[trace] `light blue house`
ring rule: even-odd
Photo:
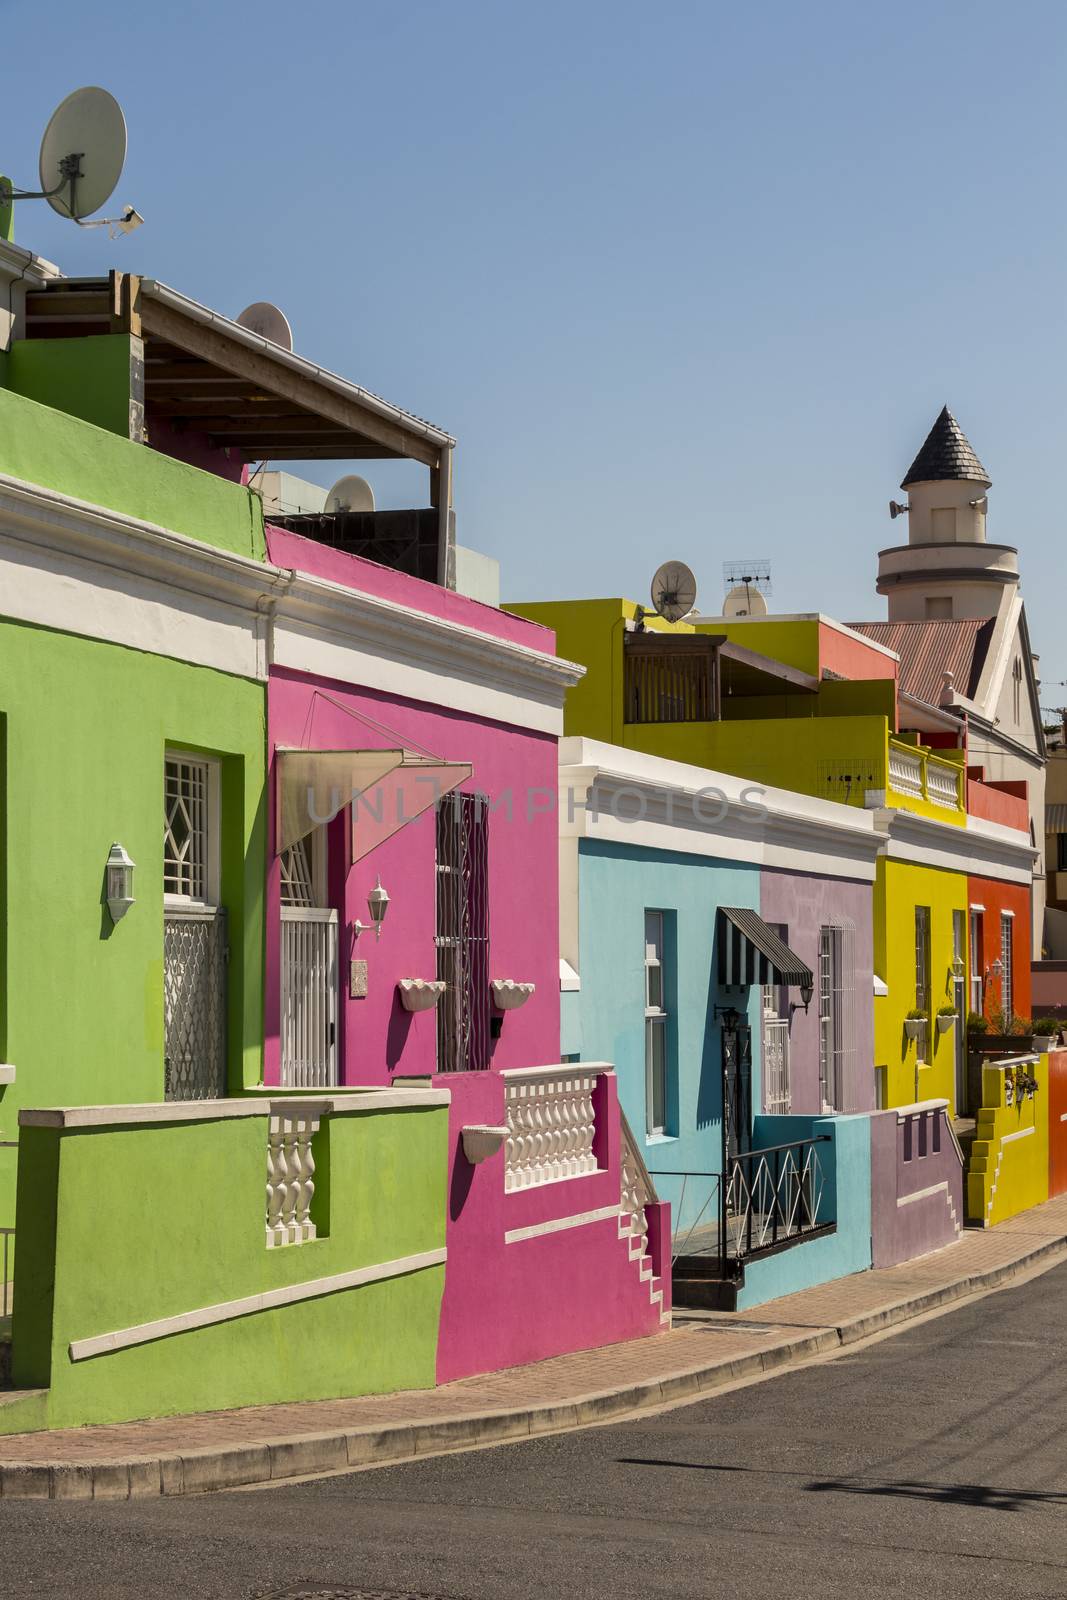
[[[672,1203],[674,1248],[698,1283],[690,1299],[741,1306],[871,1265],[869,1112],[873,1109],[871,898],[879,840],[871,813],[583,738],[562,741],[560,774],[562,1050],[565,1058],[614,1062],[636,1164],[643,1163],[659,1196]],[[676,1298],[686,1299],[685,1273],[675,1273]]]

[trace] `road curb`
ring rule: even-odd
[[[993,1289],[1038,1266],[1067,1256],[1067,1237],[1044,1242],[1012,1261],[905,1298],[874,1311],[747,1354],[710,1362],[626,1387],[577,1396],[553,1404],[282,1438],[275,1441],[184,1453],[72,1462],[0,1463],[0,1497],[65,1500],[114,1499],[205,1493],[391,1464],[595,1425],[705,1395],[738,1381],[768,1373],[855,1342],[982,1291]]]

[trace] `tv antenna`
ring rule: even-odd
[[[272,302],[260,301],[247,306],[236,318],[237,324],[273,343],[283,349],[291,352],[293,348],[293,337],[291,327],[284,313]]]
[[[651,599],[656,612],[667,621],[679,621],[694,608],[697,592],[695,576],[687,565],[678,561],[668,561],[659,567],[653,578],[651,588]]]
[[[765,596],[772,593],[771,564],[767,558],[749,558],[744,560],[724,563],[723,576],[727,592],[723,605],[723,616],[767,616],[768,610]]]
[[[8,179],[0,179],[0,204],[9,205],[15,200],[44,199],[60,215],[84,227],[108,227],[112,238],[135,231],[145,220],[129,205],[119,217],[85,220],[104,206],[111,196],[122,173],[127,147],[127,128],[120,105],[106,89],[92,86],[78,89],[64,99],[51,116],[41,142],[39,158],[40,190],[17,190]]]
[[[375,508],[374,496],[370,484],[359,475],[346,475],[337,481],[328,493],[324,509],[326,513],[350,512],[354,513],[373,512]]]

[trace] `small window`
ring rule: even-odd
[[[646,1121],[648,1134],[662,1134],[666,1131],[667,1067],[667,1037],[668,1015],[665,1003],[664,959],[664,918],[662,912],[645,911],[645,1031],[646,1053]]]
[[[1005,1017],[1005,1022],[1014,1015],[1013,959],[1013,933],[1014,919],[1006,913],[1001,915],[1001,958],[1003,970],[1001,980],[1002,1009]]]
[[[438,802],[436,818],[436,914],[437,978],[447,986],[437,1005],[438,1071],[445,1072],[488,1070],[490,1062],[489,911],[488,888],[488,797],[455,791]]]
[[[925,602],[925,614],[927,620],[946,620],[952,618],[952,601],[950,597],[928,597]]]
[[[930,1011],[931,977],[930,959],[931,916],[930,907],[916,906],[915,911],[915,1009],[926,1013]],[[916,1038],[917,1061],[925,1063],[929,1058],[929,1021]]]
[[[206,905],[217,905],[219,897],[218,819],[219,770],[217,762],[200,757],[170,754],[165,757],[164,836],[164,893],[167,900]]]
[[[835,1111],[847,1106],[851,1098],[851,1083],[855,1051],[855,927],[850,924],[827,925],[820,929],[819,966],[820,1090],[823,1110]]]

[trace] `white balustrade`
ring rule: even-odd
[[[269,1124],[266,1195],[266,1243],[269,1248],[307,1242],[316,1238],[316,1226],[309,1215],[314,1191],[315,1163],[311,1143],[319,1127],[319,1116],[294,1106],[291,1111],[272,1113]]]
[[[935,805],[954,810],[959,809],[959,793],[960,767],[928,757],[926,767],[926,792],[928,801]]]
[[[888,760],[890,786],[899,793],[919,798],[924,798],[923,781],[922,758],[916,753],[901,747],[890,741]]]
[[[593,1148],[595,1125],[593,1095],[597,1074],[579,1067],[560,1067],[533,1074],[520,1073],[506,1079],[505,1099],[507,1132],[506,1145],[505,1190],[512,1191],[583,1176],[599,1170]]]
[[[645,1208],[646,1200],[646,1180],[628,1142],[624,1139],[621,1160],[621,1210],[624,1219],[629,1219],[629,1236],[640,1241],[642,1255],[647,1253],[648,1226]]]

